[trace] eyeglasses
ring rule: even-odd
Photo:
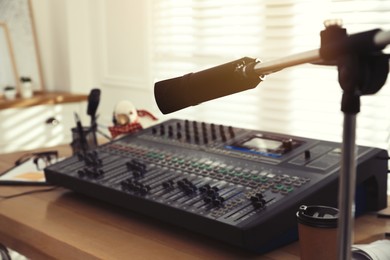
[[[47,151],[43,152],[31,153],[21,156],[18,160],[15,161],[15,166],[17,166],[31,159],[32,159],[34,163],[36,166],[37,170],[42,170],[46,167],[58,161],[58,151]]]

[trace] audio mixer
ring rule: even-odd
[[[83,153],[76,154],[45,169],[45,176],[49,183],[62,186],[75,191],[178,226],[209,236],[251,251],[265,252],[297,239],[297,227],[295,214],[300,205],[324,205],[337,207],[338,177],[340,166],[341,145],[337,143],[202,122],[172,119],[110,142]],[[357,172],[356,213],[381,210],[387,206],[387,151],[376,148],[357,146]]]

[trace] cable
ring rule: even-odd
[[[4,245],[0,244],[0,256],[2,260],[11,260],[11,258],[9,254],[8,250]]]
[[[44,189],[34,190],[30,190],[25,192],[9,195],[6,196],[0,195],[0,199],[9,199],[21,196],[37,193],[46,192],[52,191],[58,188],[58,186],[54,186],[54,187]]]
[[[51,186],[53,185],[46,182],[32,181],[28,181],[10,180],[0,180],[0,186]]]

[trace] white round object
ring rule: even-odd
[[[135,107],[131,102],[127,100],[123,100],[123,101],[118,102],[116,106],[115,105],[114,114],[115,120],[118,125],[125,125],[129,123],[133,123],[138,121],[138,117],[137,112]]]

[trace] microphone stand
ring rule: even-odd
[[[334,25],[321,32],[321,49],[309,51],[294,55],[275,61],[256,64],[253,68],[256,74],[262,77],[266,75],[288,67],[305,63],[314,63],[326,65],[337,65],[339,75],[338,78],[340,85],[343,90],[341,110],[344,114],[342,145],[341,165],[339,181],[339,195],[338,199],[339,209],[338,234],[338,260],[344,260],[351,259],[352,235],[354,221],[352,212],[354,202],[356,179],[356,116],[360,111],[360,95],[375,94],[385,84],[389,70],[389,65],[388,56],[378,51],[390,43],[390,32],[372,31],[350,37],[347,36],[345,30],[338,26],[337,29]]]
[[[96,115],[91,115],[91,124],[90,129],[92,136],[92,141],[95,148],[98,144],[97,140],[97,136],[96,134],[98,129],[97,126],[97,120]]]

